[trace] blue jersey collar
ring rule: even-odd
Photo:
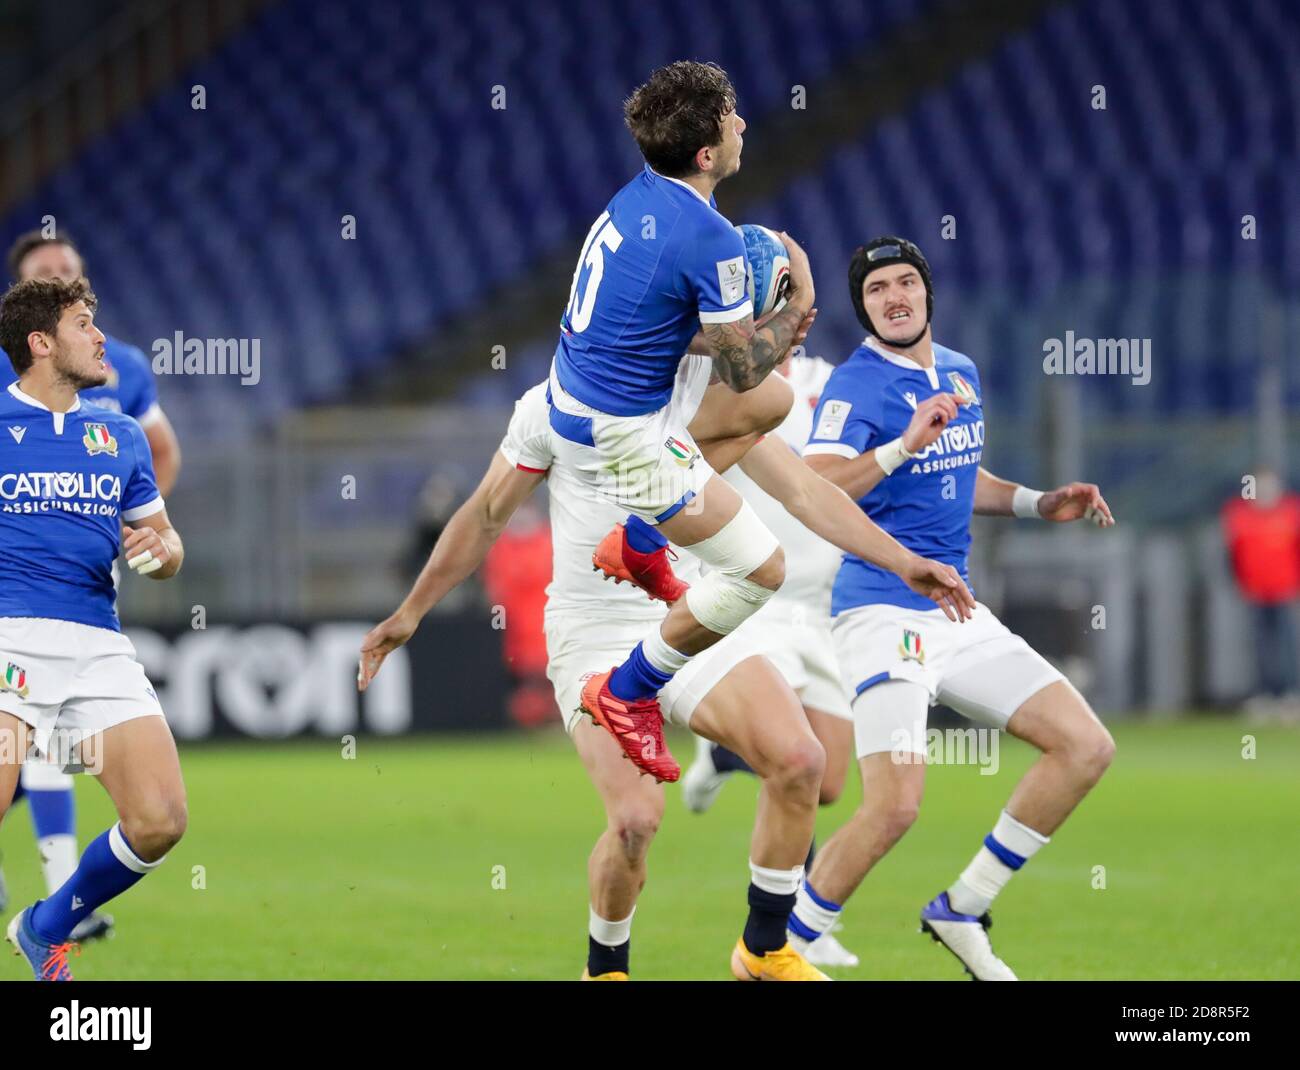
[[[868,334],[863,341],[863,345],[889,363],[913,372],[921,372],[926,375],[932,388],[938,389],[937,354],[935,360],[935,364],[928,368],[922,366],[915,361],[886,349],[880,345],[874,336]]]
[[[52,411],[45,404],[23,392],[20,388],[18,382],[13,382],[8,388],[9,394],[19,401],[32,407],[48,412]],[[65,412],[70,413],[78,411],[82,405],[79,395],[70,408]],[[62,412],[55,415],[63,415]]]
[[[669,176],[663,175],[657,172],[647,163],[645,166],[645,171],[656,178],[661,179],[675,184],[685,189],[704,203],[710,205],[710,200],[688,183],[682,180]]]

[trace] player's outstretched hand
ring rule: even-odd
[[[1096,485],[1087,483],[1075,482],[1044,493],[1038,503],[1038,511],[1044,519],[1055,522],[1069,522],[1083,518],[1091,520],[1102,528],[1113,526],[1115,521],[1108,506]]]
[[[364,692],[377,673],[387,655],[400,646],[406,643],[416,630],[418,623],[400,610],[370,630],[364,638],[361,646],[359,667],[357,679],[358,690]]]
[[[960,575],[952,566],[915,555],[901,575],[904,580],[913,591],[937,603],[951,621],[960,622],[970,618],[975,607],[975,600]]]
[[[811,310],[815,297],[815,289],[809,260],[805,251],[788,233],[781,231],[779,236],[786,247],[790,263],[790,282],[787,299],[791,304],[804,310]]]
[[[933,396],[917,405],[912,418],[902,437],[904,446],[911,454],[917,454],[937,440],[950,422],[956,418],[959,404],[963,403],[956,394],[944,393]]]
[[[141,575],[148,575],[161,569],[171,557],[171,552],[157,530],[149,526],[142,526],[136,529],[127,529],[123,544],[123,553],[129,567]]]

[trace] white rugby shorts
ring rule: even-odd
[[[66,757],[66,748],[110,727],[138,717],[163,715],[163,710],[129,639],[120,632],[57,619],[0,617],[0,711],[14,715],[32,727],[35,749],[51,759]]]
[[[692,501],[713,473],[687,429],[707,389],[712,366],[709,358],[687,355],[680,364],[673,394],[668,404],[654,413],[629,417],[606,415],[578,401],[562,389],[552,368],[547,390],[555,460],[576,473],[582,481],[617,507],[652,524],[664,522]]]
[[[917,610],[883,604],[858,607],[835,616],[831,630],[845,690],[853,706],[858,756],[899,749],[901,739],[912,741],[909,748],[924,753],[925,723],[913,724],[909,713],[902,724],[875,709],[868,724],[864,710],[871,705],[857,701],[866,691],[886,681],[903,680],[924,686],[931,706],[938,702],[987,727],[1002,728],[1024,701],[1044,687],[1065,677],[1022,638],[1014,634],[983,604],[978,602],[971,619],[961,624],[949,620],[941,609]],[[923,703],[917,717],[923,719],[927,711]]]

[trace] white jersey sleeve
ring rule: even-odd
[[[549,421],[549,407],[546,397],[546,383],[541,383],[526,392],[515,404],[515,409],[499,450],[513,466],[525,472],[546,473],[552,465],[551,432]]]

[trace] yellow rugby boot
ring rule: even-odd
[[[611,971],[593,976],[589,974],[588,970],[585,966],[583,972],[580,978],[581,981],[629,981],[629,974],[619,971]]]
[[[731,971],[738,981],[828,981],[832,979],[810,964],[788,941],[781,949],[762,955],[755,955],[746,948],[742,937],[737,943],[731,958]]]

